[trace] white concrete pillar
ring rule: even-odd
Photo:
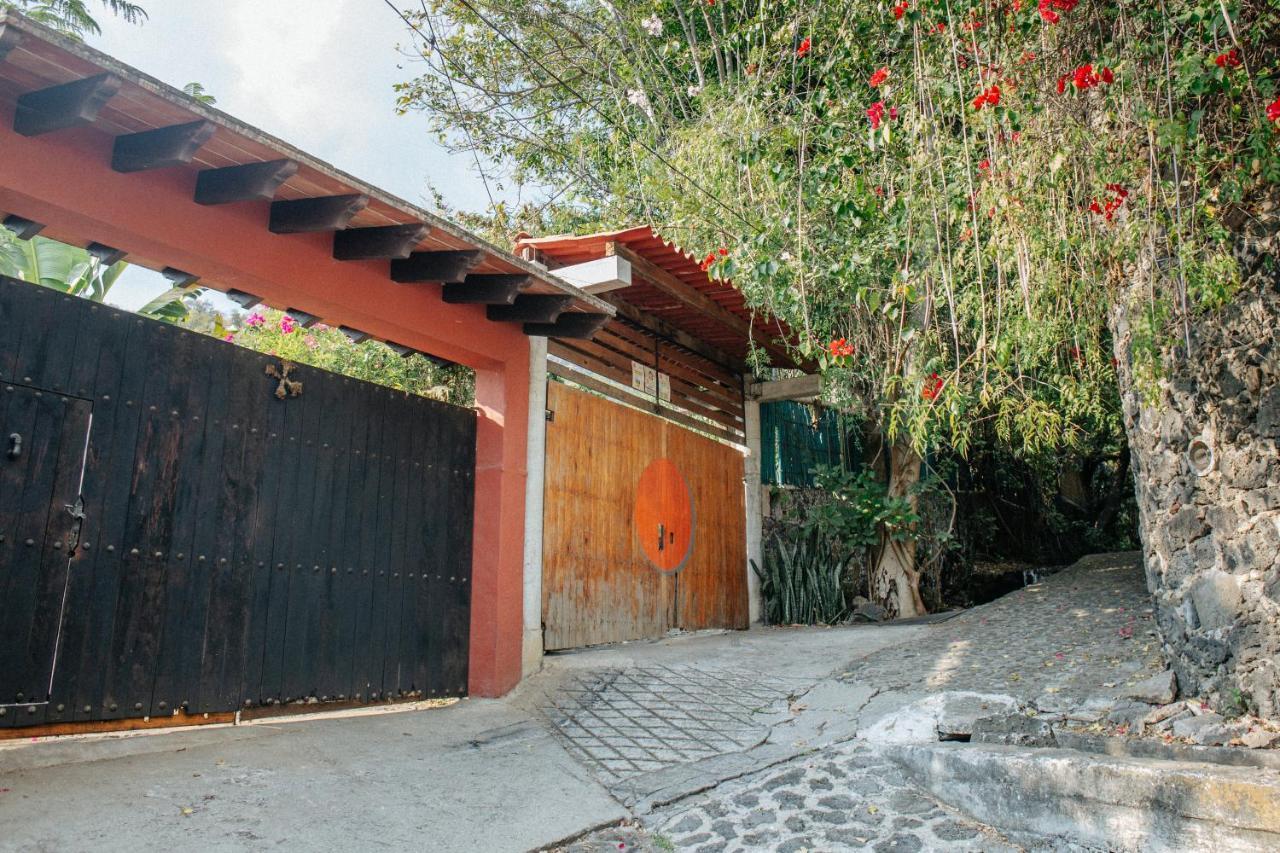
[[[546,337],[530,336],[529,341],[530,359],[526,497],[524,530],[522,676],[526,677],[540,670],[543,656],[542,612],[543,537],[547,388],[547,341]]]
[[[763,609],[759,579],[751,565],[751,560],[760,566],[763,558],[762,533],[761,442],[760,403],[755,399],[747,398],[745,402],[745,422],[744,426],[747,451],[744,464],[747,552],[748,562],[746,566],[750,620],[752,624],[759,624],[762,620]]]

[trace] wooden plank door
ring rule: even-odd
[[[11,384],[0,389],[0,558],[0,664],[0,726],[19,725],[44,718],[64,616],[69,556],[75,550],[79,526],[80,490],[91,404],[87,401]]]
[[[674,628],[747,627],[747,608],[742,452],[651,415],[553,381],[549,386],[544,503],[543,582],[544,646],[550,650],[662,636]]]

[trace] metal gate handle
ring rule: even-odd
[[[19,433],[14,433],[9,436],[10,447],[7,454],[10,459],[17,459],[21,454],[22,438]]]

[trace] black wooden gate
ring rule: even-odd
[[[233,345],[51,290],[0,277],[0,689],[0,727],[192,713],[312,701],[361,702],[464,695],[467,682],[475,443],[474,412],[310,368],[295,365],[287,378],[301,383],[301,394],[278,399],[280,361]]]

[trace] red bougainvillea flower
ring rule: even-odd
[[[1054,24],[1058,23],[1060,19],[1059,11],[1064,12],[1069,12],[1078,4],[1078,0],[1039,0],[1038,7],[1039,13],[1043,20],[1049,23]]]
[[[831,341],[828,348],[831,355],[838,358],[854,356],[854,346],[844,338],[838,338]]]
[[[811,50],[811,42],[810,38],[806,37],[800,43],[796,50],[796,54],[799,58],[804,56]]]
[[[967,32],[972,32],[982,28],[983,24],[982,21],[970,21],[962,24],[962,29]]]
[[[724,247],[719,247],[718,254],[722,257],[728,257],[729,253],[728,249]]]
[[[896,120],[898,117],[898,110],[896,106],[889,108],[889,116],[890,120]]]
[[[943,22],[937,22],[933,28],[933,32],[940,34],[946,31],[946,24]]]
[[[1118,183],[1108,183],[1106,188],[1112,195],[1107,198],[1105,202],[1099,202],[1098,198],[1093,199],[1087,209],[1094,214],[1102,217],[1105,221],[1109,222],[1113,220],[1116,211],[1123,205],[1129,194],[1128,190]]]
[[[1232,49],[1227,52],[1219,54],[1214,58],[1214,64],[1221,68],[1234,68],[1238,67],[1243,63],[1237,49]]]
[[[883,102],[877,101],[867,108],[865,112],[870,122],[872,130],[875,130],[879,128],[884,117],[885,109]]]
[[[910,3],[905,0],[895,5],[892,10],[894,18],[899,20],[904,17],[910,5]]]
[[[975,110],[981,110],[985,105],[995,106],[1000,103],[1001,91],[998,85],[992,85],[981,93],[973,100],[972,104]]]
[[[704,272],[708,271],[715,262],[717,257],[716,252],[713,251],[708,253],[700,263],[700,267]]]
[[[921,394],[923,399],[931,401],[935,399],[943,388],[944,383],[937,373],[935,372],[930,374],[923,385]]]
[[[883,84],[888,78],[890,74],[888,67],[881,67],[872,74],[868,81],[869,85],[874,88]]]
[[[985,158],[979,162],[977,167],[979,171],[986,172],[990,169],[991,165],[990,160]]]
[[[1111,85],[1114,81],[1114,73],[1109,67],[1101,66],[1095,70],[1095,66],[1090,63],[1079,66],[1069,75],[1063,75],[1058,79],[1057,90],[1060,94],[1064,92],[1068,81],[1078,90],[1086,90],[1104,84]]]
[[[1269,121],[1276,122],[1280,122],[1280,97],[1277,97],[1266,109],[1266,114]]]

